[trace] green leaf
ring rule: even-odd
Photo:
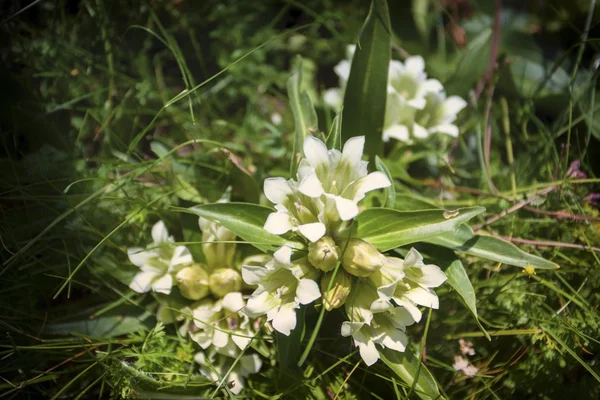
[[[384,208],[376,208],[365,210],[355,218],[358,224],[357,237],[362,239],[374,245],[381,251],[386,251],[404,245],[428,239],[455,230],[463,223],[486,210],[482,207],[470,207],[451,211],[445,210],[430,210],[406,212]]]
[[[379,350],[382,361],[403,381],[409,386],[414,386],[415,393],[422,399],[427,400],[433,400],[442,398],[436,383],[432,375],[429,371],[412,353],[409,349],[402,353],[387,349]]]
[[[221,151],[223,151],[233,165],[230,176],[234,183],[233,191],[236,196],[242,197],[247,201],[251,203],[258,203],[260,199],[260,190],[258,185],[247,168],[245,166],[240,158],[226,148],[222,148]]]
[[[276,341],[279,365],[281,369],[286,369],[297,364],[301,343],[304,335],[305,323],[305,315],[306,307],[303,306],[296,310],[296,315],[297,323],[295,328],[291,332],[289,336],[284,335],[276,331]]]
[[[391,54],[391,34],[390,17],[386,0],[373,0],[366,20],[363,26],[353,59],[344,99],[342,135],[344,142],[352,137],[365,135],[365,152],[371,160],[382,151],[382,134],[386,104],[388,72]]]
[[[58,334],[62,335],[69,334],[79,334],[92,337],[107,338],[129,334],[144,329],[149,329],[155,323],[151,313],[142,311],[137,308],[124,306],[112,310],[93,319],[87,318],[73,321],[51,324],[47,325],[44,331],[45,334]]]
[[[523,267],[530,266],[539,269],[556,269],[560,267],[557,264],[537,256],[526,253],[513,244],[502,239],[490,236],[475,235],[468,225],[461,225],[455,232],[445,234],[427,239],[424,241],[434,244],[464,252],[468,254],[495,261],[515,266]]]
[[[412,15],[418,32],[424,44],[426,45],[428,44],[429,30],[428,22],[429,8],[430,0],[412,0]]]
[[[336,116],[333,121],[331,128],[326,140],[326,144],[328,149],[336,149],[341,151],[342,147],[341,143],[342,121],[342,112],[340,111]]]
[[[445,84],[446,92],[460,95],[464,97],[480,78],[487,68],[489,61],[489,56],[491,47],[489,43],[492,36],[492,29],[485,29],[469,42],[463,53],[461,60],[458,64],[455,72],[451,78]]]
[[[306,91],[302,90],[302,59],[299,55],[296,59],[292,75],[288,80],[287,87],[290,104],[295,122],[295,136],[294,145],[291,163],[291,174],[293,175],[297,167],[297,153],[302,151],[304,138],[314,132],[318,129],[318,123],[316,111]]]
[[[477,313],[475,292],[463,265],[460,260],[454,260],[451,264],[444,272],[448,278],[448,282],[462,298],[469,309],[475,318],[480,328],[489,341],[491,340],[490,336],[479,322]]]
[[[383,161],[376,155],[375,162],[376,168],[381,172],[385,174],[391,183],[391,185],[385,189],[386,191],[386,201],[385,206],[389,208],[394,208],[395,204],[396,196],[394,181],[387,167]]]
[[[217,222],[234,233],[241,238],[257,248],[264,252],[273,251],[282,246],[287,244],[291,247],[299,249],[303,248],[303,244],[296,242],[291,242],[280,236],[272,234],[264,230],[263,227],[268,216],[273,210],[263,206],[247,203],[215,203],[200,205],[189,208],[183,208],[173,207],[173,211],[184,212],[194,214],[212,221]]]
[[[181,175],[177,174],[172,174],[172,183],[174,191],[177,196],[183,200],[197,203],[201,203],[205,201],[204,197],[200,194],[198,190],[191,184]]]

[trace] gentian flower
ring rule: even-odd
[[[285,246],[274,252],[273,259],[264,266],[257,266],[243,265],[242,270],[242,275],[245,282],[251,285],[259,285],[248,301],[244,311],[249,317],[256,317],[266,314],[274,329],[285,335],[289,335],[296,325],[296,310],[302,304],[308,304],[321,297],[319,286],[315,281],[318,277],[318,272],[308,264],[308,259],[291,262],[292,248]]]
[[[174,281],[174,275],[184,266],[193,262],[191,254],[185,246],[174,245],[174,238],[170,236],[166,227],[163,221],[159,221],[152,227],[152,235],[153,243],[145,249],[136,247],[128,249],[129,260],[142,270],[134,278],[130,284],[130,288],[139,293],[145,293],[151,290],[159,293],[170,294]]]

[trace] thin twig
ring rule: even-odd
[[[558,219],[570,219],[576,221],[600,221],[600,217],[595,217],[584,215],[576,214],[572,214],[565,211],[549,211],[541,210],[537,208],[530,206],[525,206],[524,209],[534,213],[556,217]]]
[[[532,240],[517,238],[513,238],[506,236],[498,235],[496,236],[500,238],[511,242],[536,246],[551,247],[576,248],[577,249],[590,250],[596,252],[600,252],[600,248],[584,245],[579,244],[562,242],[554,241],[544,241]]]
[[[528,199],[518,203],[514,205],[502,212],[486,220],[483,224],[477,225],[473,227],[474,231],[478,230],[485,226],[497,221],[505,216],[522,208],[541,197],[545,196],[557,188],[556,184],[548,187],[537,194]]]

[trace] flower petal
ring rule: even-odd
[[[154,224],[152,228],[152,233],[151,233],[153,240],[154,244],[158,245],[164,243],[172,242],[173,240],[169,235],[168,231],[164,222],[161,220]]]
[[[242,277],[245,283],[249,285],[256,285],[260,284],[263,279],[266,275],[268,271],[267,269],[261,266],[256,266],[242,265]]]
[[[422,277],[416,282],[420,285],[427,287],[437,287],[447,280],[447,277],[442,270],[438,267],[434,265],[426,265],[421,267]]]
[[[433,133],[439,133],[446,134],[453,137],[458,137],[459,133],[459,130],[457,126],[452,124],[441,124],[443,125],[438,125],[431,128],[429,128],[429,131]]]
[[[383,133],[383,141],[387,142],[391,139],[395,139],[404,142],[409,142],[410,140],[409,132],[408,128],[404,125],[394,125],[387,129]]]
[[[332,196],[335,202],[338,213],[342,221],[347,221],[353,219],[357,215],[359,211],[358,206],[355,201],[338,196]]]
[[[320,140],[313,136],[307,136],[304,140],[303,148],[304,154],[310,165],[315,168],[324,163],[328,163],[329,158],[327,146]]]
[[[434,79],[427,79],[426,81],[422,83],[419,89],[422,95],[429,92],[440,92],[444,90],[443,85],[438,80]]]
[[[131,263],[139,267],[143,266],[151,259],[156,256],[156,252],[152,250],[146,251],[138,246],[133,248],[127,248],[128,257]]]
[[[314,280],[308,279],[300,279],[300,280],[296,289],[296,298],[300,304],[308,304],[321,297],[319,286]]]
[[[240,292],[230,292],[224,296],[222,300],[222,304],[223,308],[231,312],[236,312],[240,311],[245,307],[245,303]]]
[[[414,137],[421,139],[427,138],[429,136],[429,132],[427,129],[420,125],[414,122],[413,127],[413,133]]]
[[[406,348],[406,345],[408,340],[406,334],[400,330],[393,329],[386,332],[386,334],[382,336],[378,343],[388,348],[399,352],[403,352]]]
[[[420,56],[411,56],[406,59],[404,63],[405,68],[406,72],[413,76],[418,77],[424,76],[424,70],[425,66],[424,59]]]
[[[343,150],[343,157],[347,159],[351,166],[358,165],[362,158],[365,141],[365,136],[356,136],[348,139],[344,145]]]
[[[173,277],[169,274],[167,273],[152,283],[152,290],[156,292],[161,293],[168,295],[171,293],[171,289],[173,285]]]
[[[264,291],[256,295],[251,296],[246,305],[244,309],[244,313],[251,317],[257,317],[265,314],[274,308],[280,305],[281,301],[277,299],[269,292]]]
[[[316,223],[311,223],[298,226],[298,229],[302,235],[312,242],[315,242],[325,235],[326,231],[326,228],[324,224],[320,222],[314,222]]]
[[[264,228],[267,232],[277,235],[281,235],[286,233],[291,230],[294,226],[292,224],[289,214],[281,211],[270,213],[265,223]]]
[[[231,339],[239,349],[244,350],[250,343],[252,339],[251,339],[250,335],[246,336],[242,336],[237,334],[231,334]]]
[[[414,266],[422,265],[423,263],[423,258],[421,254],[413,247],[409,250],[409,251],[404,259],[404,268],[408,268]]]
[[[363,334],[362,331],[357,331],[353,336],[356,345],[358,345],[360,354],[365,363],[369,366],[375,363],[379,358],[379,353],[373,341],[367,334]]]
[[[299,184],[298,189],[301,193],[311,198],[316,198],[322,195],[324,191],[322,184],[314,170],[307,175],[302,180]]]
[[[349,77],[351,66],[351,62],[347,60],[341,60],[334,68],[334,70],[340,79],[340,83],[341,83],[343,87],[347,81]]]
[[[172,258],[170,262],[170,267],[174,267],[180,265],[189,264],[193,262],[192,256],[188,248],[184,246],[176,246],[174,250]]]
[[[215,347],[220,348],[227,346],[229,339],[229,334],[223,331],[216,329],[215,329],[213,334],[212,343]]]
[[[146,293],[150,291],[153,280],[159,275],[155,272],[141,272],[137,273],[132,281],[129,286],[133,290],[138,293]]]
[[[293,193],[288,183],[284,178],[280,177],[273,177],[265,179],[264,184],[264,193],[268,200],[275,204],[284,202],[287,197]]]
[[[416,306],[409,300],[408,299],[404,300],[398,298],[394,298],[394,301],[399,305],[405,308],[407,312],[411,315],[415,322],[419,322],[422,318],[422,314],[418,307]]]
[[[354,197],[354,201],[356,202],[363,199],[366,192],[378,189],[385,188],[391,186],[391,183],[385,174],[379,171],[375,171],[362,178],[357,181],[356,186],[356,193]]]
[[[274,252],[273,256],[276,261],[280,264],[285,265],[287,266],[291,264],[292,249],[288,246],[283,246]]]
[[[288,303],[282,305],[279,309],[276,315],[273,319],[272,324],[273,328],[284,335],[288,336],[291,332],[296,326],[296,314],[295,307],[294,303]]]
[[[361,322],[354,322],[346,321],[342,323],[341,331],[341,335],[344,337],[352,336],[353,335],[361,329],[365,324]]]
[[[444,101],[443,106],[445,116],[450,117],[454,117],[467,106],[467,102],[459,96],[451,96]]]
[[[251,374],[254,374],[259,372],[262,366],[262,361],[260,357],[256,354],[252,354],[250,355],[245,355],[240,358],[241,373],[243,376],[247,376]]]
[[[342,92],[340,88],[331,88],[326,90],[323,96],[324,102],[332,108],[336,110],[340,110],[343,104],[343,99]]]
[[[416,304],[435,309],[438,309],[439,305],[439,300],[436,294],[432,290],[419,287],[415,287],[406,292],[404,296]]]

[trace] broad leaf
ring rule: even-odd
[[[433,377],[429,371],[412,353],[409,349],[402,353],[387,349],[380,350],[381,359],[396,375],[410,387],[414,387],[414,391],[421,399],[428,400],[441,399],[439,390]]]
[[[444,234],[439,236],[426,239],[426,242],[464,252],[468,254],[495,261],[511,265],[522,267],[530,266],[540,269],[556,269],[560,267],[557,264],[537,256],[526,253],[513,244],[499,238],[490,236],[475,235],[468,225],[462,225],[455,232]]]
[[[386,104],[388,73],[391,54],[391,34],[390,17],[386,0],[373,0],[353,56],[350,74],[344,96],[343,123],[342,131],[344,142],[352,137],[366,135],[365,152],[371,160],[381,152],[382,142],[382,134]]]
[[[295,173],[297,166],[297,153],[301,152],[303,147],[304,138],[317,130],[318,126],[317,114],[311,101],[306,91],[302,90],[302,58],[298,56],[295,61],[294,70],[293,74],[288,80],[287,87],[290,104],[295,122],[295,133],[294,148],[291,163],[291,175]]]
[[[460,260],[454,260],[451,264],[444,272],[448,278],[448,282],[462,298],[469,309],[475,318],[480,328],[486,337],[490,340],[489,334],[487,332],[479,322],[477,313],[475,292],[463,265]]]
[[[385,174],[391,183],[391,185],[385,189],[386,191],[386,200],[385,207],[390,208],[394,208],[395,204],[396,196],[394,181],[387,167],[383,161],[376,155],[375,162],[376,168],[381,172]]]
[[[302,248],[303,244],[296,242],[291,242],[280,236],[272,234],[263,229],[263,227],[268,216],[273,210],[263,206],[247,203],[214,203],[201,205],[189,208],[172,208],[176,211],[194,214],[220,224],[233,232],[238,236],[252,245],[264,252],[273,251],[286,244],[294,248]]]
[[[483,212],[486,208],[480,207],[470,207],[451,211],[445,210],[430,210],[406,212],[383,208],[374,208],[363,211],[356,219],[358,226],[356,237],[360,238],[374,245],[381,251],[385,251],[408,244],[429,239],[442,234],[454,231],[464,222]]]
[[[123,306],[112,310],[93,319],[87,318],[65,322],[49,324],[44,329],[44,334],[57,334],[61,335],[72,334],[78,334],[86,336],[101,338],[108,338],[125,335],[145,329],[149,329],[154,323],[154,319],[150,313],[145,311],[141,311],[137,308],[133,307]]]

